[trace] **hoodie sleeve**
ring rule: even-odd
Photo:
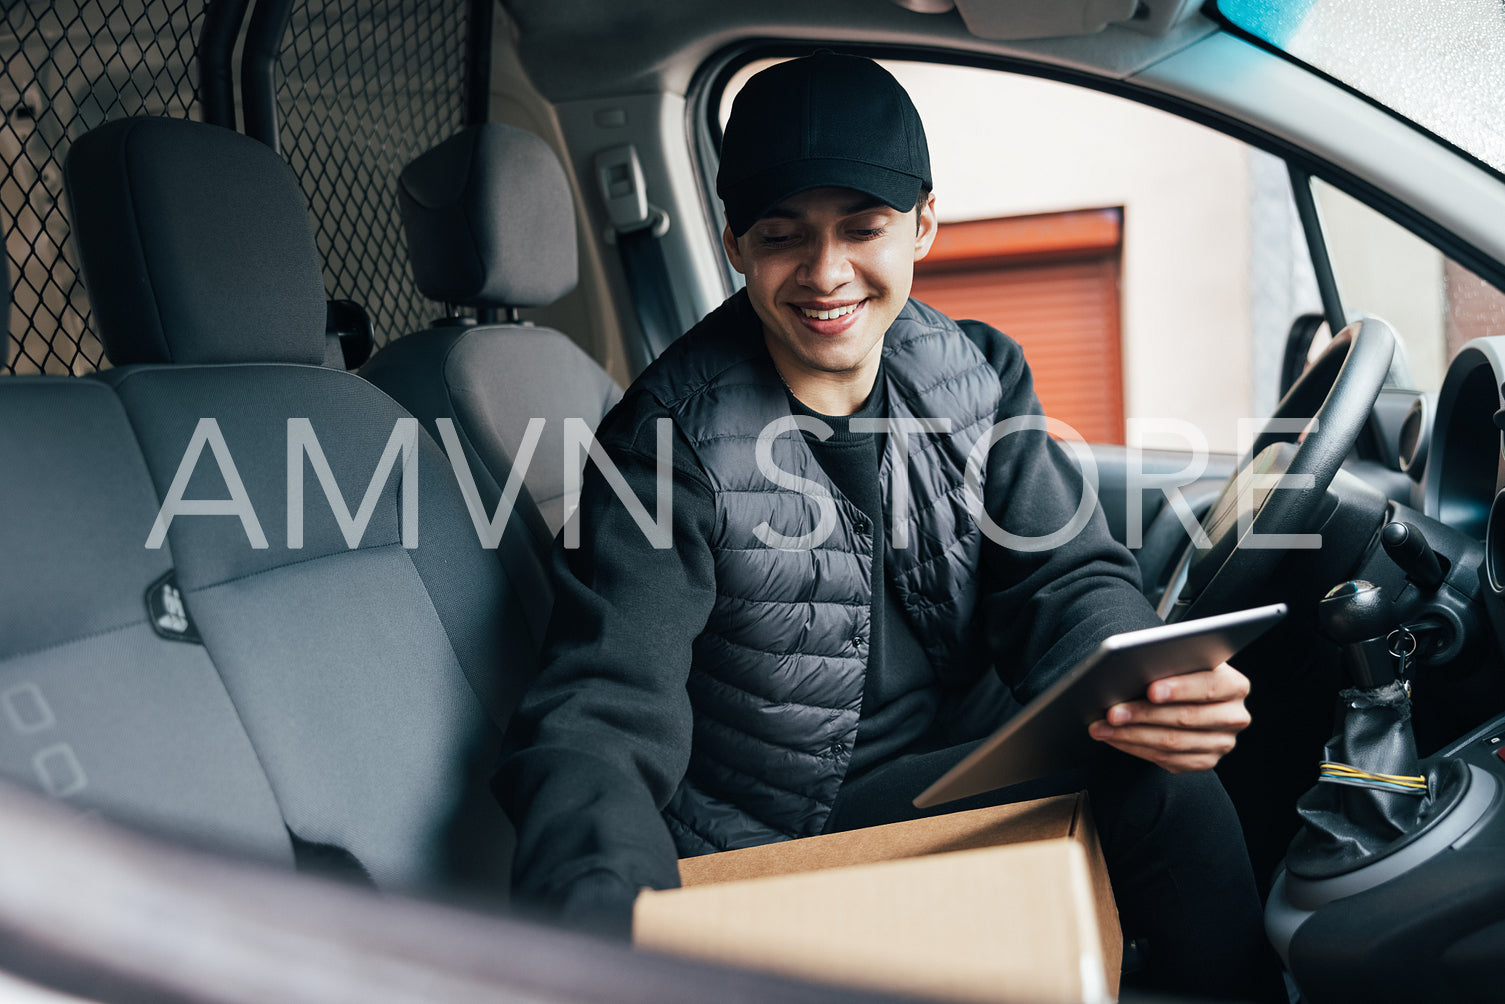
[[[632,901],[641,887],[667,888],[679,885],[676,848],[660,814],[688,767],[693,717],[686,687],[693,642],[706,623],[714,600],[714,568],[708,544],[715,509],[711,491],[682,441],[676,440],[673,479],[672,547],[656,549],[617,490],[594,463],[588,466],[578,511],[579,547],[566,547],[563,532],[552,553],[557,596],[545,640],[542,668],[513,718],[494,789],[518,832],[512,883],[519,902],[573,926],[625,937],[630,933]],[[654,423],[644,422],[640,436],[608,452],[625,485],[650,517],[658,513]]]
[[[985,523],[980,600],[987,646],[995,667],[1021,703],[1030,700],[1089,653],[1108,635],[1161,623],[1141,591],[1137,564],[1128,550],[1112,537],[1092,487],[1084,479],[1079,465],[1045,430],[1009,431],[997,439],[988,456],[984,503],[991,525]],[[1043,414],[1022,349],[1010,338],[980,322],[966,321],[961,326],[998,371],[1003,394],[996,420]]]

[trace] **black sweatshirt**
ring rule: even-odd
[[[869,652],[860,722],[855,745],[846,775],[849,780],[888,760],[921,739],[931,726],[939,703],[935,674],[921,645],[904,616],[885,575],[884,550],[881,546],[873,548],[873,598]],[[880,371],[873,393],[857,411],[846,417],[825,416],[806,407],[791,393],[787,393],[793,413],[818,419],[831,428],[832,434],[824,441],[811,432],[803,433],[818,463],[837,489],[868,517],[876,533],[886,533],[891,524],[889,506],[880,488],[880,465],[886,437],[881,434],[850,432],[851,419],[887,417],[883,375]]]
[[[659,813],[681,781],[688,765],[694,718],[686,686],[694,641],[707,622],[715,599],[715,563],[709,546],[716,512],[712,490],[688,443],[677,432],[673,446],[673,547],[656,550],[598,466],[588,465],[578,513],[580,547],[570,549],[568,527],[554,547],[556,595],[541,670],[513,718],[495,791],[519,831],[513,881],[518,900],[546,906],[567,922],[623,936],[630,931],[631,903],[639,887],[668,888],[678,886],[677,850]],[[1053,549],[1025,551],[984,543],[977,611],[996,670],[1021,703],[1036,695],[1110,634],[1159,623],[1139,589],[1134,558],[1112,539],[1098,511],[1083,530]],[[1085,490],[1078,469],[1042,434],[1008,435],[989,452],[984,505],[990,520],[1023,537],[1044,537],[1068,523]],[[884,603],[884,640],[869,647],[883,662],[867,685],[853,763],[860,771],[896,754],[934,713],[935,694],[911,689],[930,668],[901,653],[915,640],[886,599],[887,588],[874,599]],[[989,327],[968,322],[963,328],[998,372],[1003,393],[998,420],[1040,411],[1018,344]],[[657,508],[655,423],[646,421],[637,443],[612,451],[611,459],[650,519]],[[818,455],[844,494],[861,494],[862,475],[845,487],[844,445]],[[864,467],[875,455],[851,448]]]

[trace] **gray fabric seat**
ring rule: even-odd
[[[576,228],[568,182],[556,156],[540,138],[500,123],[469,127],[414,160],[400,175],[398,192],[412,269],[424,295],[446,304],[502,310],[514,318],[518,308],[544,306],[569,292],[577,282]],[[436,420],[450,419],[473,464],[481,493],[489,508],[500,495],[531,419],[544,418],[541,437],[528,462],[523,483],[543,517],[541,548],[566,520],[565,469],[578,461],[564,456],[564,419],[581,418],[592,431],[623,391],[608,374],[563,333],[525,323],[473,324],[457,318],[387,344],[359,372],[417,415],[436,436]]]
[[[301,191],[288,166],[258,142],[216,127],[168,119],[127,119],[106,124],[75,141],[64,169],[75,240],[98,328],[115,368],[91,378],[24,377],[0,382],[0,470],[26,474],[0,480],[0,550],[8,559],[0,585],[0,772],[66,802],[183,838],[284,863],[363,873],[380,887],[419,891],[458,887],[500,893],[506,889],[511,831],[486,787],[509,713],[533,672],[541,620],[542,567],[506,563],[481,543],[444,452],[395,402],[355,375],[323,367],[325,306],[321,270]],[[157,548],[150,545],[164,499],[242,500],[238,514],[176,513]],[[406,428],[411,452],[361,505],[395,429]],[[361,536],[326,497],[324,475],[332,475],[343,508],[369,520]],[[514,518],[504,537],[531,557],[531,534]],[[312,429],[320,451],[298,447],[297,428]],[[290,498],[301,470],[303,505]]]

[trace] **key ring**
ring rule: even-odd
[[[1415,634],[1402,625],[1389,633],[1386,638],[1389,654],[1397,660],[1397,676],[1408,698],[1411,692],[1411,682],[1409,676],[1411,657],[1418,649],[1418,640]]]

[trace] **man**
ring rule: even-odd
[[[597,434],[639,512],[635,515],[600,469],[590,470],[578,515],[579,547],[568,530],[556,555],[558,593],[543,670],[518,711],[496,790],[520,831],[514,882],[521,900],[550,905],[566,920],[626,934],[637,889],[678,885],[676,858],[918,816],[909,801],[1007,716],[1113,633],[1158,623],[1139,591],[1133,558],[1111,539],[1077,469],[1041,429],[1039,405],[1017,343],[978,322],[959,324],[908,297],[915,264],[938,231],[923,127],[903,87],[873,61],[824,52],[758,73],[738,96],[724,137],[718,189],[726,209],[725,251],[747,285],[675,344],[632,386]],[[1155,683],[1146,698],[1115,707],[1090,732],[1106,746],[1088,772],[944,807],[944,811],[1088,786],[1127,933],[1147,940],[1152,982],[1163,987],[1244,996],[1259,990],[1260,912],[1235,816],[1210,769],[1247,723],[1245,678],[1227,665]],[[659,461],[672,464],[672,534],[653,542],[642,512],[663,511]]]

